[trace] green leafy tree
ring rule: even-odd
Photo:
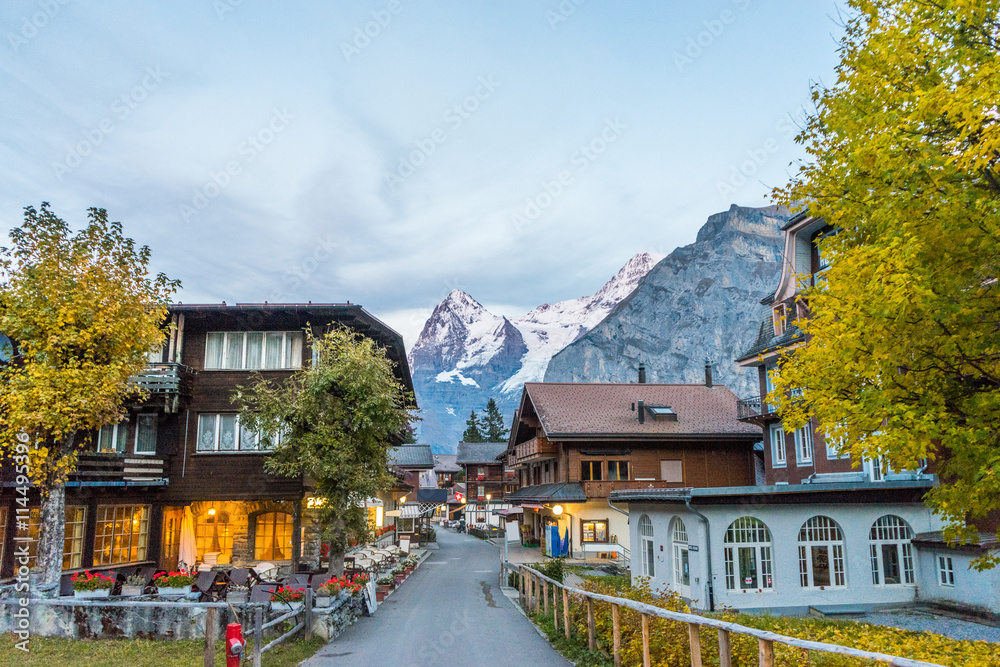
[[[313,351],[314,362],[278,385],[262,378],[250,387],[240,387],[233,399],[241,408],[241,423],[263,434],[269,444],[275,442],[274,434],[283,434],[264,464],[267,471],[290,478],[306,475],[316,481],[316,496],[323,499],[319,513],[330,548],[330,573],[343,575],[343,557],[350,537],[366,539],[369,528],[364,501],[388,489],[395,480],[389,471],[389,450],[400,441],[412,418],[408,407],[413,399],[393,373],[393,363],[374,341],[344,328],[336,328],[318,339],[306,328],[307,341]]]
[[[506,426],[506,422],[494,398],[490,398],[487,404],[482,422],[483,434],[487,442],[505,442],[508,438],[509,429]]]
[[[799,138],[811,156],[775,198],[788,205],[806,201],[811,213],[841,231],[821,242],[823,254],[833,260],[824,280],[803,292],[812,316],[802,326],[807,342],[787,354],[768,400],[778,405],[790,427],[803,425],[811,414],[857,458],[883,456],[893,470],[914,469],[926,458],[935,464],[942,481],[928,499],[947,523],[946,536],[955,541],[976,540],[976,530],[965,522],[1000,508],[1000,241],[1000,114],[996,105],[1000,81],[1000,0],[851,0],[835,85],[812,90],[816,109]],[[997,562],[983,556],[976,566],[988,568]],[[788,396],[791,388],[802,388],[801,401]]]
[[[61,574],[65,531],[65,484],[88,433],[104,425],[116,424],[126,415],[125,404],[144,396],[128,379],[143,370],[148,352],[162,345],[168,301],[180,282],[149,273],[150,248],[137,248],[133,240],[123,236],[121,223],[108,221],[105,209],[89,208],[87,224],[76,233],[44,203],[39,210],[27,206],[22,225],[10,231],[11,247],[0,249],[0,330],[15,343],[11,363],[0,365],[0,452],[14,460],[21,481],[31,481],[43,493],[37,563],[44,571],[42,587],[57,588]]]
[[[472,410],[470,417],[466,422],[467,427],[463,433],[463,442],[472,443],[484,442],[485,440],[483,433],[483,423]]]

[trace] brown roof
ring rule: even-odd
[[[525,383],[524,388],[526,395],[538,416],[547,437],[564,439],[575,437],[606,437],[618,436],[653,439],[703,436],[726,437],[762,437],[760,427],[742,423],[737,418],[737,397],[727,387],[686,384],[590,383]],[[657,421],[647,412],[644,424],[639,424],[631,405],[640,400],[647,406],[669,406],[677,415],[677,421]]]

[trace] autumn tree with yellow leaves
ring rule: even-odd
[[[150,248],[137,248],[133,240],[123,236],[121,223],[108,221],[106,210],[90,208],[86,226],[75,232],[44,203],[39,210],[27,206],[22,225],[10,231],[11,247],[0,248],[0,329],[15,345],[10,363],[0,365],[0,452],[42,492],[42,504],[37,563],[44,571],[42,588],[58,587],[61,572],[64,537],[65,481],[74,469],[77,453],[86,443],[88,434],[102,426],[117,423],[125,416],[127,401],[143,398],[129,379],[143,370],[148,352],[162,345],[168,301],[180,282],[149,273]]]
[[[928,499],[947,523],[946,537],[954,541],[977,540],[976,530],[968,523],[1000,509],[1000,271],[1000,0],[850,0],[835,84],[812,91],[816,109],[798,139],[810,154],[787,185],[774,193],[781,204],[807,206],[811,215],[823,218],[840,232],[822,241],[822,252],[833,260],[824,280],[804,293],[812,318],[801,323],[807,343],[787,353],[768,400],[777,404],[790,428],[803,425],[811,414],[858,459],[882,455],[893,470],[915,469],[927,458],[943,480]],[[983,568],[997,564],[985,556],[976,563]],[[791,397],[791,388],[802,388],[801,400]]]

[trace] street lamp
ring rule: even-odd
[[[486,494],[486,509],[484,515],[484,523],[489,527],[490,519],[490,502],[492,497],[491,494]]]

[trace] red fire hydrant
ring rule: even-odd
[[[241,625],[237,623],[232,623],[227,625],[226,642],[226,667],[240,667],[240,662],[245,643],[241,629]]]

